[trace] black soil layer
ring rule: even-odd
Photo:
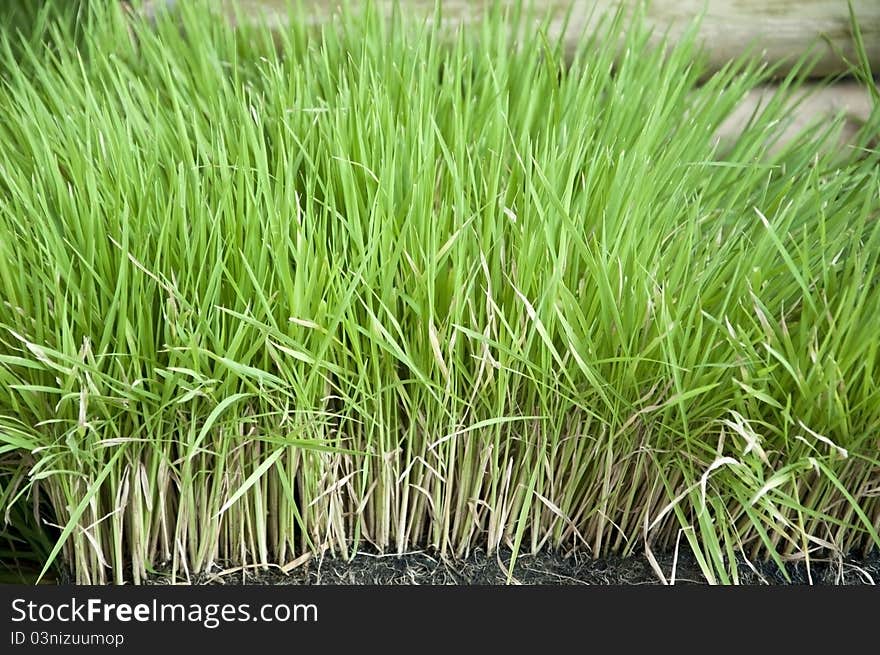
[[[362,551],[349,561],[332,557],[315,558],[287,571],[275,566],[267,569],[238,567],[193,577],[189,581],[196,584],[318,585],[497,585],[507,584],[509,553],[488,556],[484,551],[476,550],[464,559],[446,560],[428,552],[419,551],[402,555],[384,555]],[[538,585],[654,585],[663,583],[645,557],[592,559],[576,554],[565,556],[551,551],[533,555],[521,555],[517,560],[511,582],[515,584]],[[864,558],[812,560],[809,568],[802,563],[788,564],[789,582],[772,563],[750,565],[744,561],[739,562],[739,583],[751,585],[805,584],[830,585],[865,585],[880,584],[880,551]],[[707,584],[694,558],[680,554],[677,559],[671,555],[657,555],[656,559],[667,582],[678,584]],[[169,577],[160,575],[151,580],[151,584],[168,584]],[[177,582],[186,582],[186,578],[178,575]]]

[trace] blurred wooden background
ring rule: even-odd
[[[856,58],[848,0],[653,0],[646,5],[646,17],[657,33],[667,32],[674,40],[703,12],[699,32],[712,68],[718,68],[747,50],[761,56],[768,64],[782,64],[780,71],[788,70],[783,62],[795,60],[811,49],[820,57],[814,73],[821,76],[845,73]],[[789,135],[810,123],[841,112],[848,118],[844,138],[851,135],[871,111],[872,103],[865,86],[852,82],[845,82],[829,87],[806,88],[809,98],[799,106]],[[630,11],[641,5],[640,0],[535,0],[536,5],[552,13],[551,32],[562,36],[571,50],[582,33],[597,24],[600,16],[622,5]],[[852,0],[852,5],[874,74],[880,73],[880,0]],[[278,24],[287,19],[288,0],[216,0],[220,10],[231,15],[233,3],[244,9],[242,15]],[[492,0],[441,0],[444,18],[452,26],[478,19],[492,4]],[[739,109],[722,127],[720,138],[730,138],[740,130],[753,110],[766,96],[769,88],[754,92],[744,99]],[[301,0],[309,21],[320,21],[339,8],[340,3],[332,0]],[[407,8],[414,17],[430,17],[436,0],[400,0],[400,5]],[[141,0],[140,9],[151,14],[163,6],[185,3],[189,0]],[[390,13],[395,4],[394,0],[374,0],[377,6]],[[569,27],[564,27],[565,14],[571,8]],[[517,0],[499,0],[501,4],[513,6]]]
[[[658,34],[667,31],[673,39],[689,27],[697,16],[704,12],[699,32],[713,67],[718,67],[750,48],[770,63],[794,59],[813,47],[821,57],[815,72],[822,75],[845,70],[840,53],[852,60],[854,56],[850,14],[847,0],[650,0],[644,12]],[[572,49],[585,28],[589,31],[603,13],[612,11],[621,5],[631,11],[641,4],[641,0],[535,0],[535,6],[552,13],[551,33],[562,35]],[[851,0],[872,66],[880,70],[880,0]],[[442,0],[444,17],[451,25],[476,19],[492,5],[492,0]],[[227,6],[236,1],[255,16],[262,14],[269,20],[278,21],[286,16],[287,0],[217,0],[219,6]],[[313,20],[336,10],[340,3],[332,0],[301,0]],[[399,0],[415,16],[430,17],[436,0]],[[142,0],[148,12],[163,4],[183,3],[188,0]],[[389,13],[394,5],[393,0],[375,0],[376,5]],[[564,16],[571,7],[571,17],[568,27],[564,27]],[[517,0],[499,0],[501,5],[515,5]]]

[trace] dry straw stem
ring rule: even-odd
[[[133,22],[114,5],[95,3],[73,23],[64,3],[49,4],[24,31],[0,28],[0,399],[0,498],[11,519],[4,532],[12,557],[68,567],[78,582],[140,582],[160,568],[183,580],[230,567],[286,566],[319,552],[347,556],[368,545],[386,553],[428,547],[451,559],[478,545],[530,553],[543,548],[577,549],[598,556],[690,547],[710,582],[737,582],[743,560],[770,558],[784,572],[787,561],[880,545],[880,377],[880,220],[879,111],[875,107],[846,150],[833,148],[845,118],[811,127],[776,149],[805,67],[795,70],[752,118],[735,143],[719,145],[713,136],[744,96],[774,73],[753,62],[734,62],[706,79],[692,36],[656,48],[642,20],[611,15],[568,62],[563,42],[531,29],[514,49],[509,25],[532,24],[529,14],[497,10],[447,40],[429,23],[346,11],[324,28],[290,20],[282,31],[210,20],[210,8],[187,3],[178,15]]]

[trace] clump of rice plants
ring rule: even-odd
[[[817,126],[789,143],[777,143],[800,74],[794,72],[734,143],[719,146],[715,131],[745,93],[767,78],[768,70],[744,60],[708,77],[691,38],[668,48],[652,45],[640,21],[613,17],[570,58],[524,15],[492,11],[477,25],[453,30],[366,10],[317,27],[294,15],[284,28],[232,26],[190,3],[154,22],[137,20],[111,4],[84,9],[76,26],[48,10],[32,33],[0,28],[0,497],[13,522],[34,508],[53,546],[40,565],[63,564],[78,583],[140,582],[160,567],[183,579],[220,565],[280,566],[317,552],[347,557],[368,546],[390,553],[428,547],[452,559],[478,546],[518,552],[576,548],[595,556],[690,548],[710,582],[736,583],[741,562],[770,559],[783,571],[789,561],[880,546],[880,111],[876,110],[851,147],[835,147],[842,120]],[[35,524],[13,538],[21,550]]]

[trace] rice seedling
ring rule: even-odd
[[[718,144],[715,131],[744,95],[771,73],[746,59],[706,77],[694,39],[654,47],[640,21],[612,15],[569,61],[526,12],[490,11],[479,25],[444,32],[439,11],[430,22],[349,10],[322,28],[293,17],[286,27],[230,26],[196,3],[147,23],[128,16],[112,3],[82,9],[76,22],[50,3],[30,29],[0,27],[0,498],[6,512],[11,552],[32,553],[44,572],[61,563],[80,583],[141,582],[160,567],[182,580],[220,565],[284,565],[316,552],[348,557],[368,545],[388,553],[426,546],[451,559],[480,546],[514,552],[577,548],[597,557],[689,547],[710,582],[736,583],[741,563],[770,558],[783,572],[790,561],[880,546],[880,161],[877,106],[852,147],[834,146],[844,117],[777,144],[807,62],[795,68],[734,143]]]

